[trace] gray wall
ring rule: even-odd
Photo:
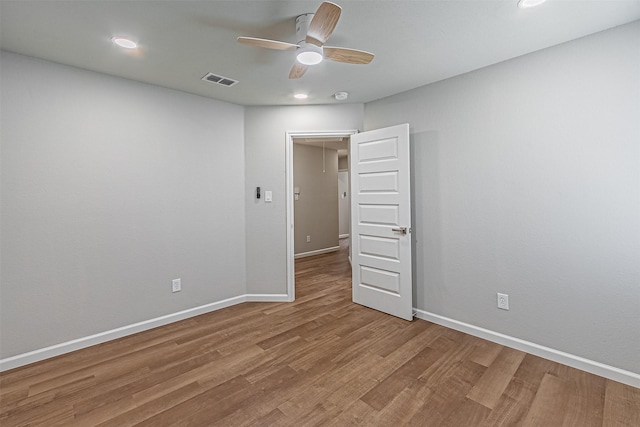
[[[349,161],[348,156],[343,156],[338,158],[338,169],[341,170],[348,170],[349,168]]]
[[[338,198],[339,220],[339,235],[342,236],[350,234],[350,203],[351,199],[350,195],[349,168],[349,159],[348,155],[338,157],[338,170],[340,171],[338,175]],[[345,192],[347,196],[343,196]]]
[[[420,309],[627,370],[640,373],[640,107],[640,23],[637,22],[365,105],[366,130],[409,121],[411,130],[416,255],[416,304]],[[496,309],[496,291],[510,294],[510,312]]]
[[[294,143],[293,148],[294,176],[294,186],[300,189],[299,199],[294,201],[294,242],[295,254],[310,252],[339,246],[338,195],[338,162],[337,151],[332,149],[325,149],[323,154],[324,148]],[[307,235],[312,239],[309,243],[306,239]]]
[[[1,354],[3,358],[176,312],[245,293],[244,109],[238,106],[3,52],[1,59],[2,126],[1,133],[1,282],[0,292]],[[182,293],[171,294],[171,278],[182,278]]]
[[[285,152],[287,131],[331,131],[361,129],[363,120],[364,108],[363,104],[343,104],[341,105],[273,107],[247,107],[245,115],[245,173],[246,189],[247,287],[248,293],[263,294],[286,294],[286,224],[285,173],[286,159]],[[264,203],[263,199],[257,200],[253,194],[257,186],[273,191],[273,203]]]
[[[339,236],[350,235],[350,186],[349,177],[350,179],[349,171],[342,171],[338,173],[338,206]]]

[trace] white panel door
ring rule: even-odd
[[[412,319],[411,218],[410,177],[409,125],[405,124],[352,135],[350,145],[352,244],[352,272],[353,302],[408,320]]]

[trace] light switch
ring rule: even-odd
[[[272,191],[265,191],[265,202],[272,202]]]

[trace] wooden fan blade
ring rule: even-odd
[[[368,64],[373,60],[374,54],[365,51],[345,48],[325,46],[323,48],[324,58],[339,62],[354,64]]]
[[[249,37],[238,37],[237,40],[240,43],[258,47],[271,49],[278,50],[294,50],[298,48],[298,45],[284,42],[266,39],[257,38]]]
[[[289,79],[297,79],[302,77],[308,68],[308,66],[306,65],[301,64],[296,61],[293,66],[291,70],[289,75]]]
[[[324,45],[334,30],[341,14],[341,7],[331,2],[323,2],[317,10],[309,26],[305,42],[320,46]]]

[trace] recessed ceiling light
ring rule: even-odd
[[[307,99],[308,97],[308,95],[304,93],[296,93],[295,95],[294,93],[294,98],[299,99]]]
[[[133,49],[137,48],[137,43],[129,39],[122,37],[114,37],[111,39],[113,43],[121,47],[128,49]]]
[[[539,5],[545,2],[547,0],[519,0],[518,3],[518,7],[521,8],[531,8]]]

